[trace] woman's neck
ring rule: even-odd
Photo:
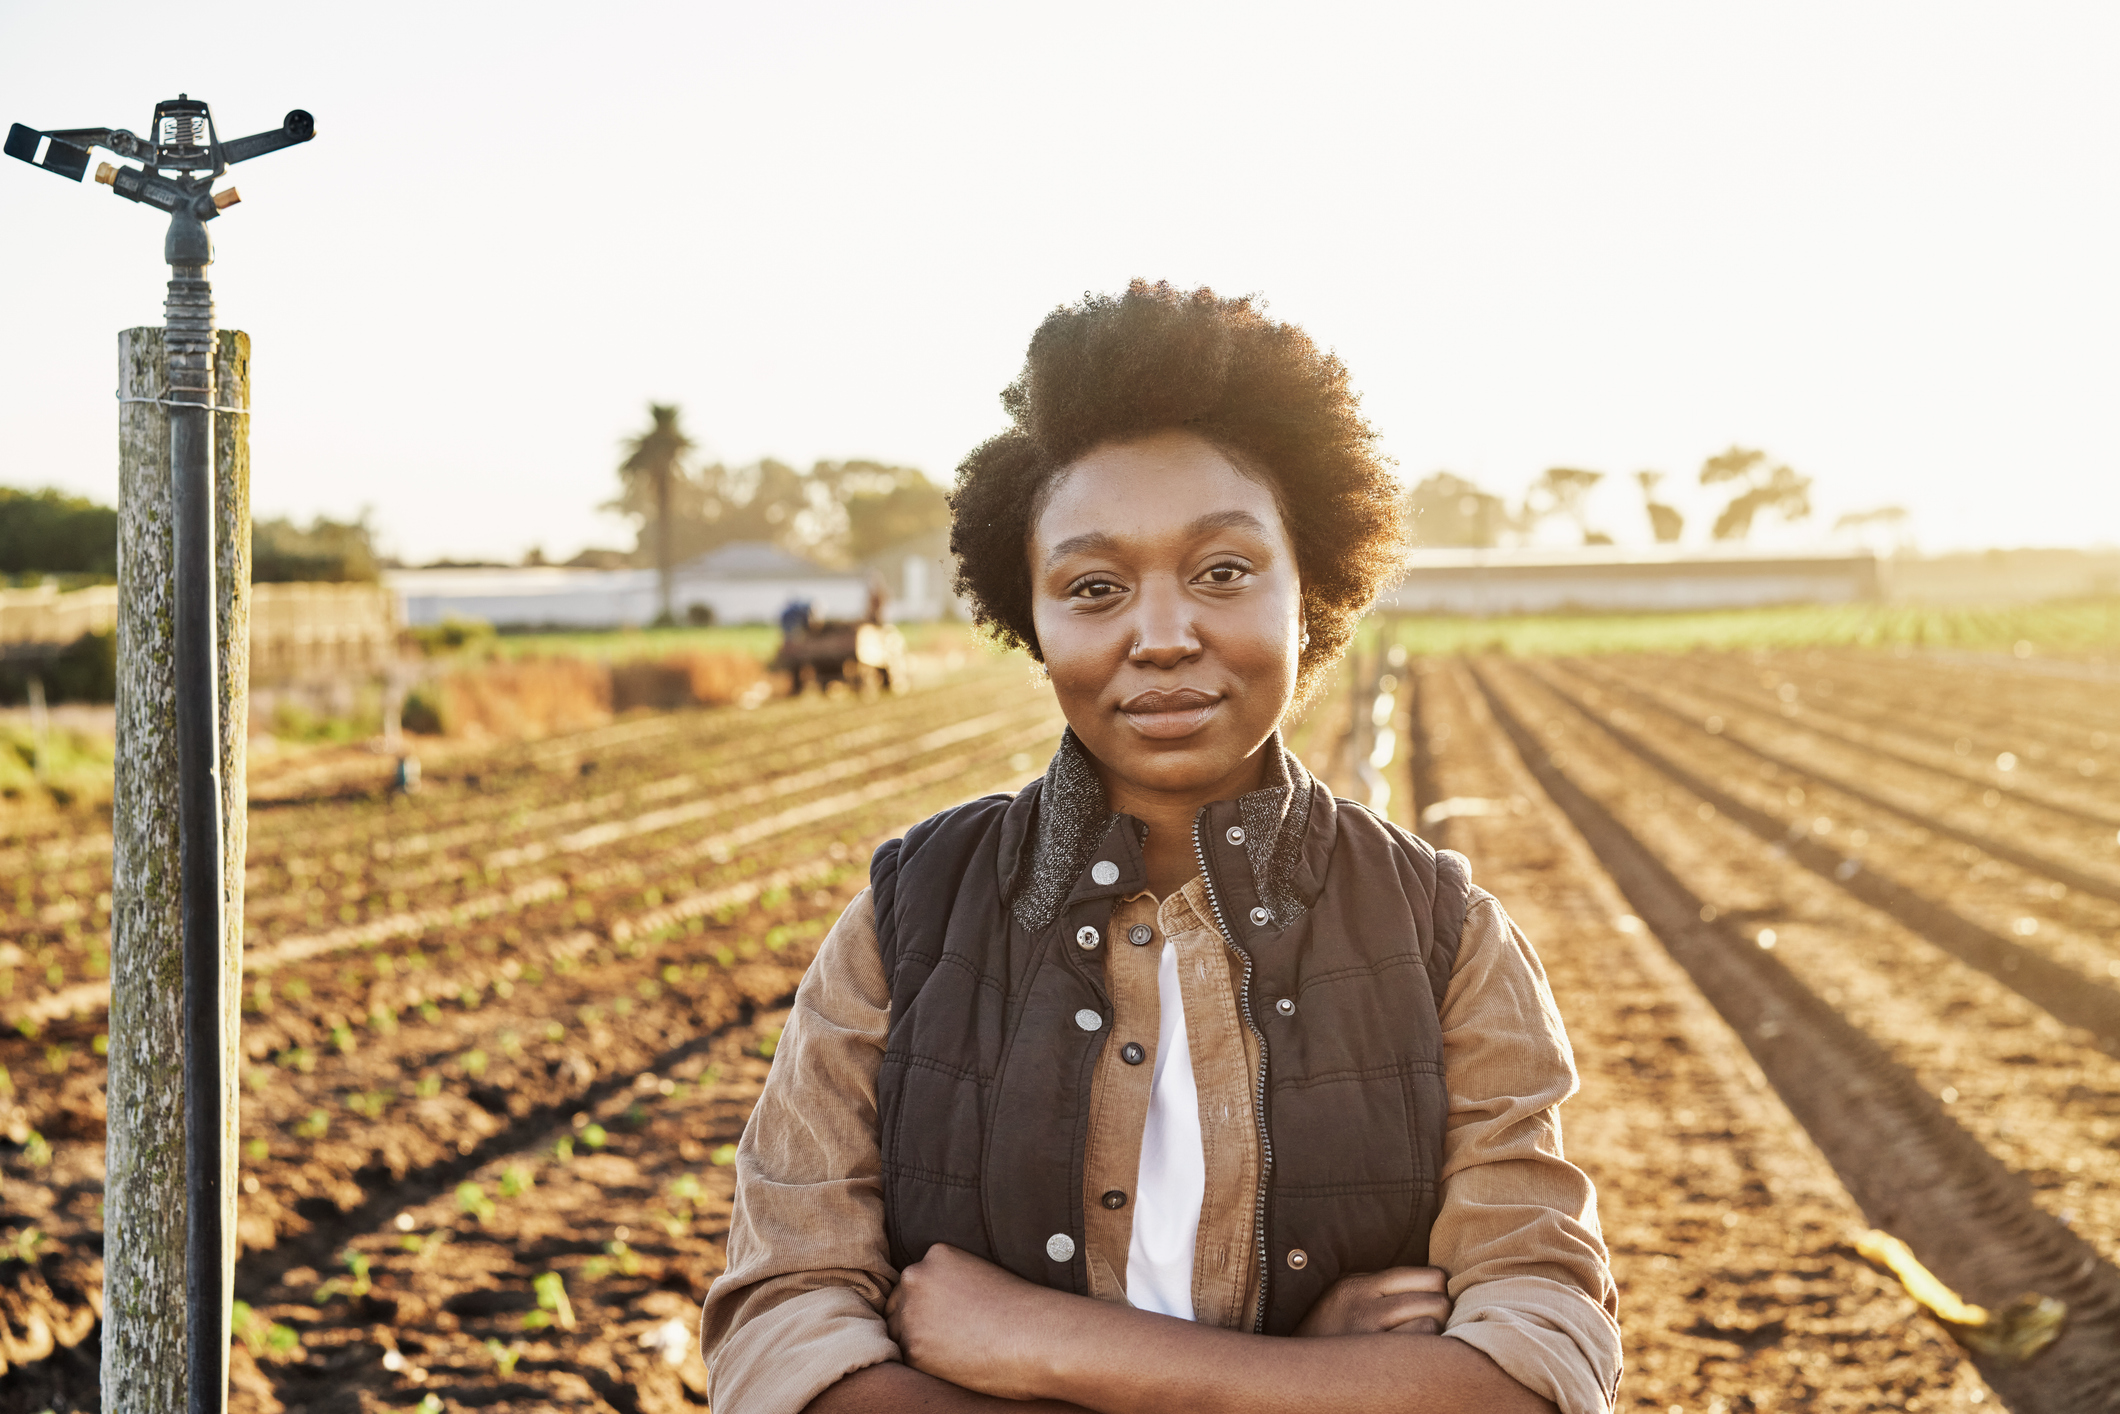
[[[1149,827],[1142,851],[1150,888],[1160,899],[1178,891],[1198,870],[1191,830],[1200,809],[1213,802],[1235,798],[1258,788],[1265,775],[1266,755],[1279,741],[1276,735],[1239,763],[1230,773],[1210,784],[1184,791],[1151,790],[1121,779],[1099,762],[1095,763],[1111,810],[1140,820]]]

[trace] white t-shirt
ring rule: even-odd
[[[1192,1286],[1197,1232],[1204,1198],[1205,1164],[1197,1094],[1178,974],[1176,948],[1164,941],[1158,972],[1160,1023],[1151,1094],[1143,1135],[1126,1274],[1127,1298],[1134,1307],[1193,1320]]]

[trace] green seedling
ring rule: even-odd
[[[32,1266],[36,1263],[40,1249],[49,1239],[36,1227],[27,1227],[16,1233],[11,1241],[8,1257]]]
[[[31,1166],[41,1168],[49,1165],[52,1160],[52,1150],[48,1141],[38,1131],[31,1131],[23,1145],[23,1157]]]
[[[44,1059],[47,1073],[55,1075],[64,1073],[70,1061],[72,1047],[55,1043],[46,1045]]]
[[[608,1134],[600,1124],[592,1123],[584,1127],[581,1133],[582,1142],[592,1149],[601,1149],[608,1141]]]
[[[241,1340],[254,1358],[268,1355],[284,1357],[299,1347],[299,1333],[289,1326],[271,1321],[255,1311],[249,1304],[238,1300],[232,1304],[230,1326],[231,1333]]]
[[[547,1023],[544,1029],[545,1039],[549,1042],[557,1043],[565,1039],[566,1029],[562,1024],[555,1021]]]
[[[433,1099],[441,1093],[442,1083],[439,1075],[430,1073],[424,1076],[415,1085],[415,1095],[421,1099]]]
[[[574,1143],[571,1136],[562,1136],[554,1142],[554,1154],[557,1161],[564,1163],[571,1161],[574,1154]]]
[[[319,1287],[314,1296],[315,1303],[321,1306],[339,1294],[357,1298],[368,1295],[373,1288],[369,1276],[371,1262],[367,1255],[349,1247],[342,1255],[342,1261],[349,1268],[350,1276],[331,1279]]]
[[[297,1046],[282,1050],[274,1056],[274,1062],[282,1068],[296,1070],[304,1074],[313,1073],[316,1063],[314,1055],[304,1047]]]
[[[307,983],[301,979],[297,978],[286,982],[284,989],[285,995],[292,1000],[298,1001],[307,1001],[311,995],[311,990]]]
[[[493,1218],[498,1208],[487,1195],[481,1185],[472,1181],[465,1181],[458,1186],[456,1193],[459,1208],[483,1226]]]
[[[107,1033],[98,1033],[92,1038],[91,1049],[94,1054],[100,1057],[107,1057],[109,1049],[109,1038]]]
[[[430,999],[422,1001],[419,1005],[418,1009],[423,1020],[431,1024],[439,1021],[441,1013],[437,1004]]]
[[[371,1011],[369,1021],[371,1029],[384,1036],[394,1035],[398,1028],[398,1021],[395,1011],[387,1007],[378,1006]]]
[[[349,1025],[341,1022],[331,1028],[331,1039],[335,1050],[341,1054],[351,1054],[356,1050],[358,1043]]]
[[[522,1165],[516,1164],[508,1167],[504,1173],[500,1185],[500,1192],[502,1197],[511,1199],[519,1197],[534,1188],[534,1180],[529,1169]]]
[[[271,1161],[271,1151],[268,1142],[262,1138],[254,1138],[246,1142],[244,1149],[245,1157],[254,1163],[261,1164]]]
[[[460,1059],[460,1063],[467,1075],[474,1080],[480,1079],[488,1069],[489,1057],[482,1049],[474,1049],[465,1053]]]
[[[590,1279],[599,1279],[610,1274],[614,1270],[625,1276],[635,1276],[641,1271],[641,1260],[625,1241],[614,1240],[606,1245],[607,1257],[591,1258],[583,1267],[584,1276]]]
[[[560,1273],[548,1270],[533,1279],[533,1286],[539,1309],[525,1315],[523,1325],[525,1329],[540,1329],[556,1323],[562,1330],[571,1331],[576,1328],[576,1319]]]
[[[775,1027],[768,1030],[762,1034],[756,1049],[758,1055],[763,1058],[772,1059],[776,1053],[783,1029]]]
[[[493,1360],[499,1375],[504,1378],[511,1377],[522,1355],[522,1351],[519,1343],[503,1346],[499,1340],[489,1337],[484,1342],[484,1347]]]
[[[295,1131],[298,1137],[306,1139],[317,1139],[322,1137],[328,1132],[329,1116],[325,1111],[318,1109],[311,1111],[308,1116],[297,1124]]]
[[[409,1414],[444,1414],[444,1405],[436,1394],[429,1392],[412,1408]]]
[[[689,1205],[695,1205],[705,1197],[705,1188],[695,1175],[687,1173],[674,1180],[669,1186],[669,1191],[674,1198]]]
[[[251,1066],[245,1070],[245,1081],[254,1094],[264,1094],[272,1084],[273,1074],[271,1068],[263,1066]]]
[[[711,1152],[709,1156],[710,1163],[718,1167],[728,1167],[734,1164],[737,1152],[737,1146],[733,1143],[725,1143]]]

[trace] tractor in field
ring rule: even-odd
[[[800,601],[790,604],[781,615],[782,642],[770,667],[789,675],[791,691],[799,692],[812,686],[822,689],[839,682],[866,695],[881,691],[903,692],[907,685],[904,636],[893,625],[872,621],[820,620],[814,616],[810,605]]]

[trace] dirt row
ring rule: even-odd
[[[572,1171],[549,1132],[574,1129],[580,1192],[592,1200],[646,1116],[672,1101],[703,1105],[715,1079],[699,1049],[789,992],[814,941],[864,879],[869,848],[930,811],[986,789],[1014,787],[1051,753],[1059,722],[1049,707],[1009,694],[998,721],[976,680],[971,690],[877,720],[846,706],[805,733],[829,764],[794,782],[804,751],[761,752],[752,737],[721,745],[764,781],[721,793],[704,849],[696,820],[630,833],[554,891],[511,889],[505,870],[429,883],[406,928],[348,924],[309,953],[300,934],[253,947],[246,999],[240,1296],[262,1312],[301,1297],[326,1317],[258,1316],[237,1366],[264,1362],[266,1382],[301,1407],[386,1408],[341,1379],[345,1327],[451,1325],[446,1303],[411,1304],[396,1324],[344,1256],[364,1235],[400,1242],[398,1210],[416,1201],[459,1202],[456,1186],[494,1165],[496,1213],[547,1168],[562,1192]],[[0,1040],[0,1057],[14,1083],[13,1152],[0,1148],[0,1236],[17,1258],[0,1270],[0,1407],[93,1408],[100,1260],[102,1069],[93,1014]],[[519,848],[527,832],[507,828],[550,802],[551,783],[583,780],[595,746],[548,744],[564,769],[512,773],[477,764],[421,802],[419,825],[481,807],[496,827],[486,842]],[[708,1148],[690,1141],[650,1162],[698,1170],[677,1197],[692,1203],[715,1178]],[[696,1242],[649,1304],[659,1310],[682,1288],[691,1307],[705,1288]],[[839,749],[896,737],[895,771]],[[335,809],[391,822],[389,804],[356,795]],[[635,1372],[603,1381],[605,1402],[628,1405]],[[533,1368],[531,1358],[511,1359],[472,1342],[487,1367]],[[498,1220],[476,1201],[459,1215],[482,1231]],[[672,1201],[666,1194],[642,1206],[644,1232]],[[340,849],[324,863],[350,873],[364,865]],[[684,743],[664,730],[658,748],[667,763]],[[360,853],[389,861],[387,832]],[[476,907],[497,885],[512,907]],[[577,815],[527,834],[547,842]],[[555,1209],[549,1184],[533,1205],[549,1219]],[[403,1386],[393,1358],[378,1389]],[[628,825],[644,818],[632,799],[619,804]],[[549,1392],[519,1393],[529,1407],[547,1407]],[[585,1232],[603,1220],[578,1212],[568,1219]],[[551,1365],[599,1367],[596,1353]],[[485,1280],[447,1263],[470,1289]],[[351,1315],[328,1311],[349,1290]],[[642,1346],[643,1371],[663,1358]]]
[[[1436,798],[1492,802],[1490,813],[1457,815],[1429,829],[1472,860],[1475,881],[1498,896],[1540,952],[1574,1045],[1584,1090],[1563,1111],[1569,1155],[1594,1178],[1619,1286],[1628,1365],[1620,1407],[1644,1411],[1882,1410],[1967,1408],[1988,1394],[1975,1368],[1890,1278],[1874,1271],[1851,1246],[1868,1224],[1741,1045],[1633,915],[1602,869],[1500,735],[1461,664],[1428,662],[1413,689],[1421,732],[1433,748]]]

